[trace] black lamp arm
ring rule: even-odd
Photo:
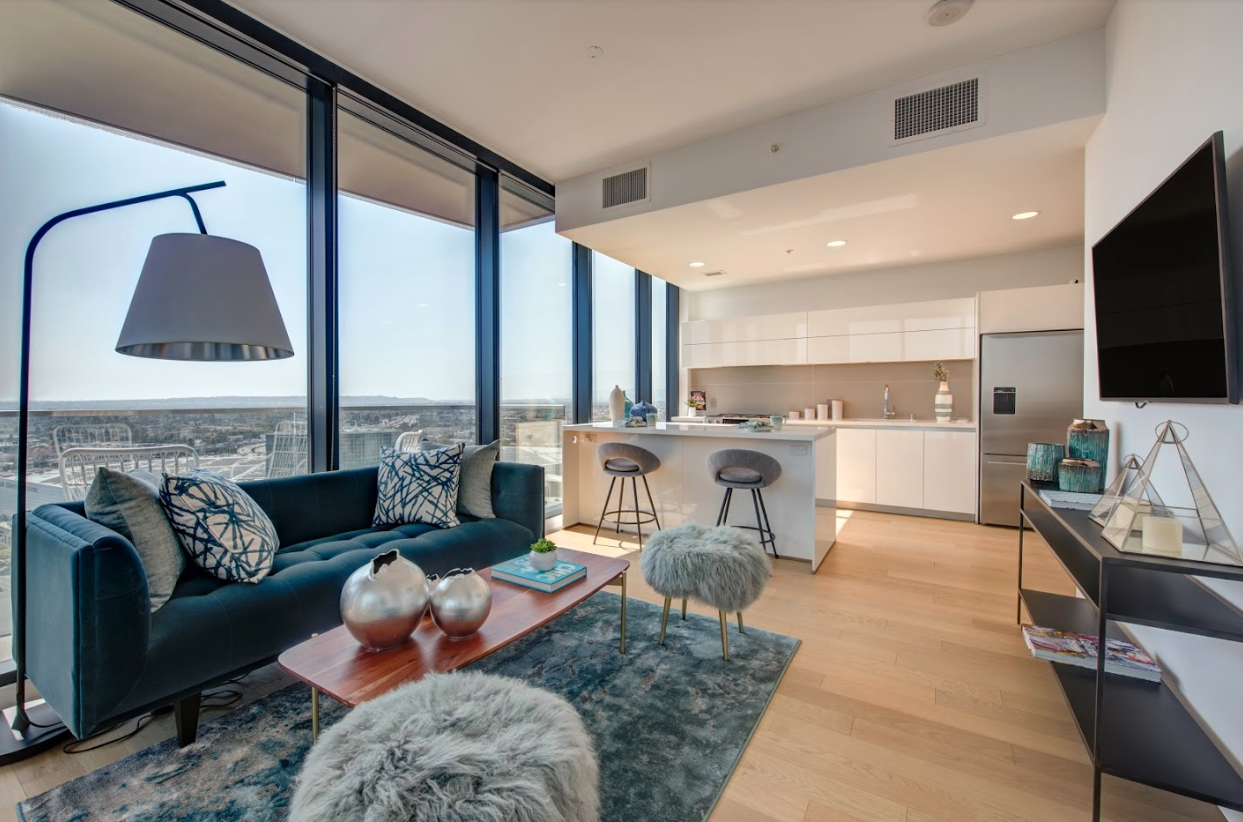
[[[26,489],[29,412],[33,265],[36,248],[45,235],[55,226],[72,218],[173,197],[184,197],[190,205],[199,231],[206,235],[206,229],[197,205],[189,194],[224,187],[224,180],[143,195],[67,211],[48,220],[35,232],[26,249],[24,264],[18,409],[17,478],[16,509],[14,520],[14,559],[17,571],[13,592],[15,602],[12,647],[16,681],[16,715],[11,726],[13,731],[24,734],[32,725],[25,711],[25,622],[26,600]]]

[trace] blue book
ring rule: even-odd
[[[561,561],[549,571],[539,571],[532,566],[528,556],[525,555],[493,567],[491,572],[492,578],[550,593],[554,592],[586,576],[587,568],[579,564]]]

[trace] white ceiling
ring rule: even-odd
[[[1094,117],[940,149],[715,199],[601,223],[568,232],[570,238],[680,286],[694,290],[1022,251],[1081,242],[1084,233],[1084,145],[1100,119]],[[1013,221],[1011,215],[1029,209],[1043,212],[1035,220]],[[726,276],[706,278],[704,272],[725,269]],[[828,248],[827,241],[845,239],[845,247]],[[692,260],[707,263],[703,268],[689,268]]]
[[[350,0],[229,0],[235,4],[537,174],[555,182],[742,127],[1105,25],[1115,0],[978,0],[968,15],[955,25],[933,29],[924,20],[933,0]],[[601,46],[602,58],[590,60],[587,48]]]

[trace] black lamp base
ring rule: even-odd
[[[72,739],[72,735],[52,709],[45,703],[40,702],[28,705],[27,714],[32,724],[22,738],[13,732],[10,724],[14,711],[5,711],[0,717],[0,766],[8,765],[34,756],[57,745]]]

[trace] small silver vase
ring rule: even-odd
[[[492,593],[489,584],[471,569],[454,569],[433,584],[430,595],[431,613],[436,624],[449,638],[460,639],[474,636],[486,620],[492,607]]]
[[[342,590],[340,604],[343,622],[351,635],[365,648],[371,651],[379,651],[398,646],[407,641],[423,617],[429,599],[428,578],[417,565],[401,557],[396,549],[377,556],[369,563],[356,570],[347,580]]]

